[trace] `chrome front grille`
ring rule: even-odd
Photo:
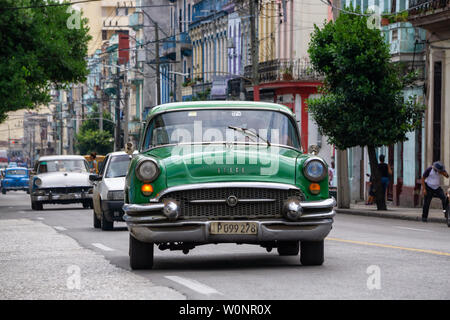
[[[288,190],[261,188],[248,188],[240,187],[238,188],[210,188],[176,191],[164,195],[161,199],[175,199],[180,205],[181,213],[181,217],[185,219],[238,219],[261,218],[280,218],[282,215],[282,209],[284,201],[289,198],[295,197],[304,201],[304,196],[301,191],[293,189]],[[237,197],[237,203],[233,206],[226,202],[230,197]]]
[[[60,194],[79,193],[83,193],[81,192],[87,193],[93,188],[91,187],[59,187],[55,188],[40,188],[39,191],[44,191],[45,193]]]

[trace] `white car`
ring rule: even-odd
[[[124,192],[125,178],[127,174],[128,168],[131,158],[126,152],[113,152],[106,156],[98,175],[94,174],[90,174],[90,180],[94,183],[93,196],[93,222],[94,228],[100,228],[103,230],[113,230],[114,221],[123,221],[123,212],[122,207],[124,203]]]
[[[30,188],[31,206],[33,210],[43,210],[43,204],[59,204],[82,203],[84,208],[92,207],[92,185],[89,179],[89,169],[88,164],[83,156],[71,155],[62,155],[58,156],[44,156],[39,158],[35,165],[33,172],[33,176],[30,180]]]

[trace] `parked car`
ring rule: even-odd
[[[107,155],[99,171],[99,174],[90,174],[90,180],[94,183],[93,192],[93,222],[94,228],[100,228],[103,230],[112,230],[114,225],[114,221],[123,221],[123,212],[122,207],[124,203],[124,191],[125,179],[130,161],[130,155],[124,152],[115,152]]]
[[[1,188],[2,194],[6,194],[8,190],[9,191],[14,191],[21,190],[29,192],[29,173],[27,168],[16,167],[14,168],[8,168],[4,170],[4,173],[2,173]]]
[[[269,251],[276,247],[280,255],[298,255],[300,248],[300,262],[304,265],[321,265],[324,260],[324,240],[332,228],[335,200],[329,197],[327,164],[320,157],[304,153],[300,140],[300,133],[293,114],[289,108],[278,104],[247,102],[214,101],[208,102],[174,103],[154,107],[149,114],[138,152],[131,161],[125,184],[124,217],[130,232],[129,245],[130,264],[132,269],[152,269],[155,244],[161,250],[182,250],[187,253],[196,246],[211,243],[243,243],[260,245]]]
[[[18,166],[17,162],[9,162],[8,167],[9,168],[13,168],[18,167]]]
[[[73,155],[64,155],[59,156],[48,156],[40,157],[36,163],[33,171],[34,175],[30,180],[31,202],[31,206],[33,210],[43,210],[43,204],[57,204],[82,203],[84,208],[92,208],[92,185],[89,180],[89,176],[88,165],[84,157]]]

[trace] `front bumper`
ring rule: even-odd
[[[124,204],[123,209],[126,214],[122,217],[127,223],[130,233],[137,239],[144,242],[152,242],[156,243],[171,242],[219,243],[223,242],[242,243],[259,243],[269,241],[316,241],[323,240],[331,230],[335,214],[334,207],[336,203],[334,198],[318,201],[301,202],[304,213],[298,221],[289,221],[283,218],[277,219],[214,220],[208,220],[180,219],[171,223],[162,212],[164,203],[153,203],[141,205],[133,204]],[[221,235],[211,233],[211,223],[216,222],[235,222],[252,222],[258,224],[258,231],[256,235],[238,234]]]
[[[56,194],[48,193],[44,195],[40,195],[32,194],[31,196],[31,200],[35,202],[48,203],[74,203],[81,202],[92,201],[92,194],[88,193],[87,193],[82,192],[78,193]]]

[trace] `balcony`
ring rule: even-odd
[[[259,63],[258,74],[260,83],[274,82],[279,81],[323,81],[323,75],[313,70],[311,63],[305,58],[304,58],[290,60],[286,59],[278,59]],[[251,79],[252,73],[252,65],[245,66],[244,76]]]
[[[175,60],[176,56],[176,48],[177,44],[176,42],[177,40],[175,36],[171,36],[163,43],[162,48],[161,56],[167,56],[174,60]],[[186,56],[190,56],[192,53],[192,45],[191,40],[188,33],[184,32],[179,34],[179,43],[182,55]]]
[[[409,15],[408,20],[416,27],[421,27],[432,33],[439,33],[449,38],[450,38],[450,0],[409,0]]]

